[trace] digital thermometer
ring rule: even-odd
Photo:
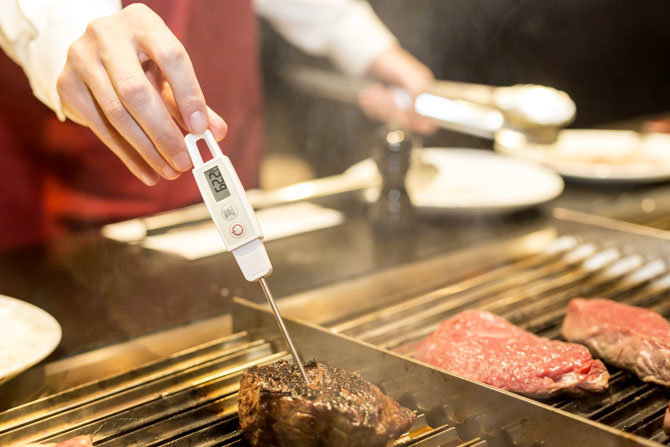
[[[246,280],[259,282],[272,309],[283,336],[299,369],[305,380],[309,384],[308,377],[281,317],[265,279],[272,273],[272,266],[262,240],[263,235],[245,191],[229,158],[222,153],[218,144],[210,131],[206,130],[202,135],[187,134],[185,138],[186,146],[194,166],[192,171],[205,204],[215,224],[227,250],[232,252]],[[209,161],[203,162],[197,143],[200,139],[204,140],[212,157]]]

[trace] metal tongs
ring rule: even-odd
[[[575,116],[576,106],[567,93],[550,87],[535,85],[518,85],[507,87],[501,87],[439,80],[413,99],[404,89],[397,87],[392,88],[395,103],[400,109],[407,110],[414,109],[415,113],[433,120],[438,126],[463,133],[491,139],[495,139],[497,132],[506,128],[522,132],[530,140],[540,142],[551,142],[555,140],[560,129],[571,123]],[[374,82],[369,79],[348,77],[332,71],[302,66],[294,66],[284,71],[284,77],[292,84],[310,93],[330,99],[351,103],[357,103],[359,93]]]

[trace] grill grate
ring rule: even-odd
[[[92,434],[96,446],[247,446],[238,429],[237,408],[238,383],[243,370],[251,366],[288,357],[270,336],[240,333],[202,345],[130,371],[35,401],[0,414],[0,445],[20,445],[27,442],[52,442],[83,434]],[[667,317],[670,313],[670,274],[667,259],[646,257],[612,244],[563,236],[541,254],[508,259],[438,286],[422,286],[428,290],[399,293],[393,304],[326,324],[337,331],[410,356],[417,344],[444,319],[464,309],[476,307],[498,313],[518,325],[541,335],[557,338],[566,303],[575,296],[601,296],[652,309]],[[423,374],[409,373],[405,366],[388,369],[366,362],[373,349],[368,346],[364,359],[350,362],[361,372],[377,371],[372,375],[382,390],[416,412],[418,416],[411,430],[392,445],[397,447],[412,446],[435,447],[442,446],[535,445],[548,434],[528,439],[538,428],[529,429],[518,412],[492,411],[502,405],[487,406],[486,402],[502,402],[496,392],[472,383],[466,394],[460,386],[435,401],[436,381]],[[554,407],[660,443],[670,444],[668,437],[660,429],[670,395],[670,389],[643,383],[627,372],[609,368],[612,374],[608,393],[577,400],[556,397],[543,402]],[[584,425],[580,438],[593,431],[587,421],[564,421]],[[355,351],[336,345],[353,359]],[[549,419],[555,422],[566,415],[552,414]],[[553,438],[546,439],[547,445],[562,445]],[[512,408],[526,408],[518,403],[505,401]],[[250,329],[249,321],[241,319],[241,327]],[[326,349],[318,338],[319,349]]]
[[[0,414],[0,446],[21,445],[28,442],[58,442],[82,434],[92,434],[95,446],[113,447],[150,446],[249,446],[238,429],[237,404],[239,380],[244,369],[254,365],[288,358],[285,352],[276,350],[273,344],[261,339],[253,339],[246,332],[234,335],[194,348],[125,373],[82,386],[17,407]],[[454,426],[444,425],[442,420],[431,421],[411,399],[403,399],[419,414],[411,430],[392,445],[399,447],[411,446],[428,447],[485,447],[487,442],[475,436],[463,440]],[[393,379],[379,384],[384,391],[393,390]]]
[[[635,223],[662,230],[670,231],[670,216],[664,215],[662,216],[655,216],[651,217],[645,216],[643,218],[629,219]]]
[[[558,239],[541,254],[508,260],[421,294],[402,297],[395,304],[327,324],[331,329],[406,355],[411,355],[420,341],[437,328],[441,321],[465,309],[476,308],[499,314],[518,326],[542,336],[557,339],[568,301],[576,297],[599,296],[650,309],[668,318],[670,314],[670,259],[648,258],[610,244],[565,236]],[[662,431],[662,419],[670,397],[670,389],[644,383],[629,373],[607,366],[612,374],[609,392],[579,400],[556,398],[544,401],[555,407],[670,446],[670,440]]]

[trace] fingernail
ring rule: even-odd
[[[203,112],[197,111],[192,113],[189,120],[190,122],[190,129],[192,133],[200,134],[204,132],[207,128],[207,120]]]
[[[181,171],[185,171],[189,169],[191,165],[191,163],[189,155],[185,152],[182,152],[178,154],[173,158],[173,163],[175,167]]]
[[[153,174],[144,173],[143,175],[142,173],[142,178],[143,182],[149,186],[153,186],[158,182],[158,178]]]
[[[162,172],[163,176],[169,179],[173,179],[177,177],[179,174],[178,172],[174,170],[171,166],[167,165],[162,168]]]

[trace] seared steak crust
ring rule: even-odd
[[[414,413],[401,406],[359,375],[311,361],[304,366],[310,378],[309,388],[304,382],[296,366],[283,360],[269,365],[256,366],[245,371],[240,382],[239,399],[239,417],[241,429],[253,446],[331,446],[366,447],[385,446],[388,441],[396,439],[410,427],[414,420]]]

